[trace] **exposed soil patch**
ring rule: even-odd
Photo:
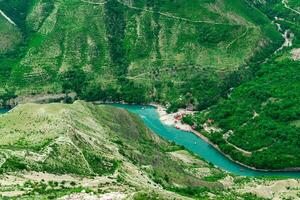
[[[291,51],[292,57],[293,60],[298,61],[300,60],[300,48],[296,48],[298,49],[294,49]]]

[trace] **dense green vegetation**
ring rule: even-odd
[[[274,51],[282,41],[280,36],[268,18],[253,6],[243,1],[224,1],[222,5],[214,1],[198,0],[195,7],[195,2],[185,1],[159,1],[153,0],[133,1],[131,6],[125,2],[114,0],[99,5],[86,1],[62,1],[57,0],[47,1],[42,0],[21,2],[13,0],[0,2],[1,9],[15,22],[23,37],[23,42],[16,48],[10,49],[11,55],[0,55],[0,66],[1,96],[5,100],[17,95],[24,95],[46,93],[55,93],[75,91],[80,98],[88,100],[108,100],[146,103],[154,100],[165,104],[171,103],[171,111],[191,103],[201,109],[205,108],[217,102],[233,84],[239,84],[236,80],[242,81],[251,75],[245,66],[262,61],[268,55]]]
[[[184,119],[185,122],[190,124],[197,123],[199,131],[203,131],[201,126],[209,119],[215,120],[208,125],[220,127],[223,131],[212,133],[204,133],[210,140],[219,146],[222,151],[229,155],[234,159],[250,166],[263,169],[273,169],[296,168],[300,166],[299,148],[300,140],[299,136],[300,132],[299,126],[300,112],[299,102],[300,78],[297,73],[300,69],[300,65],[299,61],[293,61],[290,54],[291,48],[288,48],[281,51],[267,60],[269,61],[255,67],[254,78],[233,89],[230,93],[227,98],[220,101],[215,105],[193,117],[189,116]],[[274,22],[281,24],[282,32],[286,30],[290,30],[294,48],[299,46],[299,25],[300,15],[285,8],[281,1],[273,1],[266,4],[261,4],[256,2],[256,5],[271,18],[277,17],[280,19]],[[236,148],[241,148],[249,153],[243,152]]]
[[[295,123],[300,118],[300,112],[298,104],[300,95],[294,92],[300,90],[300,84],[299,86],[300,77],[297,76],[297,72],[300,68],[300,64],[288,60],[284,60],[279,62],[264,64],[261,69],[257,72],[257,78],[240,86],[234,90],[229,99],[221,101],[218,105],[211,107],[206,115],[200,114],[195,117],[198,124],[204,123],[209,118],[215,120],[214,126],[220,127],[223,131],[219,133],[208,134],[208,137],[215,143],[225,152],[232,156],[233,158],[246,164],[260,168],[273,169],[279,169],[300,166],[298,153],[299,149],[299,136],[300,130]],[[230,130],[234,131],[227,140],[231,143],[245,150],[252,152],[252,156],[245,156],[240,152],[227,144],[222,135],[226,133]],[[190,120],[186,119],[187,123]]]
[[[0,1],[0,8],[16,25],[0,15],[0,105],[13,104],[11,99],[19,96],[76,92],[78,98],[90,101],[103,100],[139,103],[157,102],[167,105],[169,112],[191,105],[201,112],[184,118],[184,122],[197,125],[197,130],[204,134],[224,152],[236,160],[250,166],[266,169],[296,168],[300,166],[300,110],[299,106],[300,96],[299,62],[290,60],[290,47],[273,54],[283,43],[282,35],[287,30],[295,48],[300,46],[299,3],[295,0],[286,2],[290,9],[280,0],[267,1],[213,0],[164,0],[145,0],[135,1],[111,0],[106,2],[99,0],[84,1],[40,0],[21,1],[15,0]],[[89,177],[107,177],[114,180],[113,185],[128,187],[132,190],[148,189],[158,185],[162,187],[161,192],[200,199],[209,199],[213,193],[215,199],[261,199],[251,194],[234,192],[224,189],[223,182],[229,175],[186,152],[182,148],[158,138],[145,127],[137,117],[118,109],[77,102],[71,105],[25,105],[0,118],[0,175],[36,171],[62,175],[67,174]],[[85,189],[74,182],[60,188],[58,182],[24,184],[30,189],[23,199],[39,197],[47,199],[58,197]],[[134,199],[164,199],[159,192],[135,192]],[[220,132],[208,133],[201,128],[205,122],[209,126],[222,128]],[[280,25],[281,30],[277,32],[275,23]]]

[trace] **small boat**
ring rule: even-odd
[[[176,129],[180,129],[180,127],[179,126],[175,126]]]

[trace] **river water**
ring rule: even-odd
[[[111,104],[114,106],[126,109],[131,112],[138,115],[151,130],[160,136],[179,145],[183,146],[187,149],[196,154],[200,157],[211,163],[217,167],[237,175],[257,177],[260,176],[277,177],[275,176],[283,177],[296,178],[300,178],[300,172],[268,172],[258,171],[246,168],[241,166],[230,160],[218,151],[212,146],[200,138],[196,136],[192,133],[179,130],[173,127],[165,125],[160,121],[159,116],[157,112],[155,107],[149,106],[130,105],[116,104]]]
[[[0,109],[0,114],[3,114],[9,111],[9,109]]]

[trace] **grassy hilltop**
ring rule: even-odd
[[[231,0],[217,1],[211,0],[183,1],[163,1],[151,0],[133,1],[113,0],[109,1],[95,0],[91,1],[79,0],[69,1],[53,0],[21,1],[9,0],[0,2],[0,9],[17,24],[8,32],[1,28],[2,38],[11,37],[14,42],[6,47],[4,52],[0,53],[0,77],[2,98],[7,99],[16,95],[24,95],[40,93],[57,93],[69,91],[75,91],[82,98],[89,100],[107,99],[112,100],[124,100],[130,102],[139,102],[158,101],[172,103],[174,108],[192,103],[199,108],[205,108],[217,102],[220,96],[224,95],[229,88],[249,75],[246,69],[249,64],[263,60],[265,56],[271,53],[281,42],[281,36],[276,32],[276,28],[268,18],[252,5],[245,1]]]

